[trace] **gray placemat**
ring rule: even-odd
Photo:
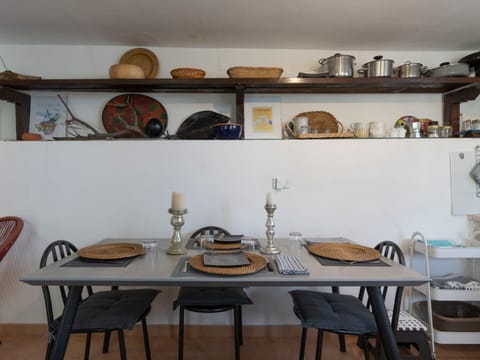
[[[188,238],[185,248],[188,249],[200,249],[200,245],[199,242],[196,241],[200,239],[194,239],[190,238],[189,240]],[[255,250],[259,250],[260,248],[260,244],[258,239],[255,238],[251,239],[255,241]]]
[[[210,277],[221,277],[244,276],[256,276],[261,275],[261,276],[278,274],[276,269],[272,272],[266,268],[262,269],[255,273],[250,274],[234,275],[225,275],[211,274],[195,270],[190,266],[187,262],[189,257],[180,258],[171,275],[173,277],[190,277],[194,276],[203,277],[205,276]],[[188,264],[185,266],[186,263]]]
[[[311,254],[309,255],[311,255],[320,263],[325,266],[390,266],[392,265],[386,263],[382,260],[380,259],[371,261],[357,262],[353,262],[331,259],[322,257]]]
[[[123,258],[125,259],[106,260],[86,259],[84,258],[77,257],[64,264],[60,267],[125,267],[133,261],[137,257]]]

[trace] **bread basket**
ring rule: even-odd
[[[277,67],[257,67],[235,66],[237,67],[232,67],[227,70],[227,74],[228,74],[230,78],[279,78],[283,72],[283,68]]]
[[[170,75],[171,73],[172,78],[177,79],[198,78],[204,78],[206,74],[205,70],[194,68],[177,68],[172,70],[171,69]]]

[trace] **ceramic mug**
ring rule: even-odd
[[[304,135],[309,134],[310,132],[309,120],[308,117],[300,116],[299,116],[288,122],[286,126],[286,129],[294,133],[292,134],[293,136]]]
[[[368,138],[369,134],[369,124],[367,123],[359,122],[355,122],[351,124],[350,123],[350,128],[353,132],[356,137],[361,138]]]
[[[384,126],[382,122],[374,121],[376,122],[370,122],[369,125],[369,136],[373,138],[380,138],[385,136],[385,131]]]

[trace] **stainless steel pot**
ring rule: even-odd
[[[320,59],[319,62],[322,67],[320,73],[326,72],[329,77],[353,77],[353,70],[355,57],[350,55],[345,55],[337,53],[329,57],[324,59]]]
[[[421,77],[423,72],[425,69],[421,63],[413,63],[409,61],[407,61],[402,65],[398,66],[395,71],[398,77],[403,78],[414,78]]]
[[[362,68],[357,71],[361,74],[367,77],[391,77],[393,74],[393,66],[394,60],[384,59],[383,60],[383,56],[379,55],[374,57],[374,60],[367,63],[363,64]]]

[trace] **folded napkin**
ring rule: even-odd
[[[299,258],[295,256],[289,255],[276,255],[275,260],[280,274],[285,275],[309,275],[308,269],[304,266]]]

